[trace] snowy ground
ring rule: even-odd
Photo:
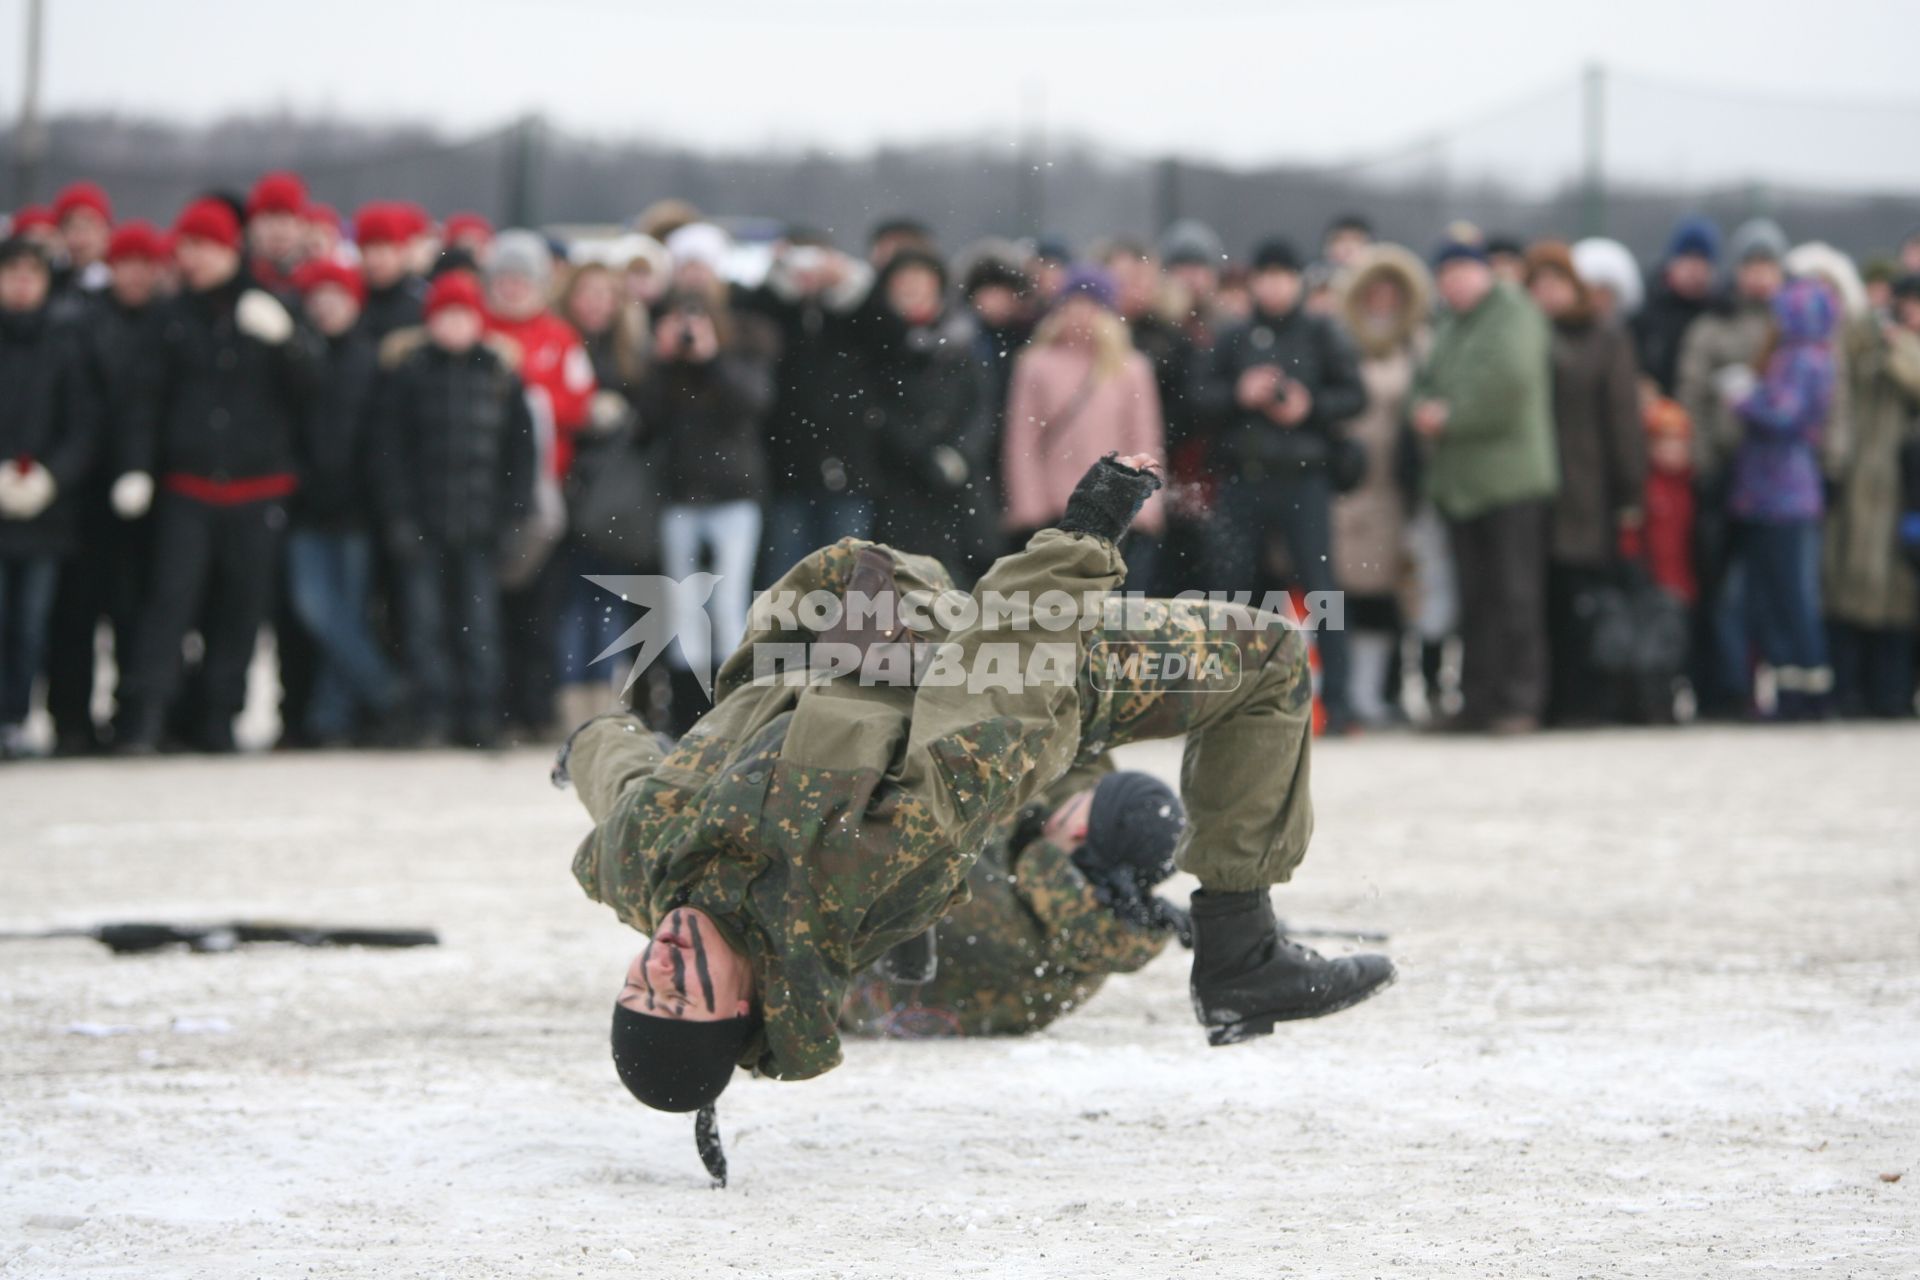
[[[1190,1018],[1182,953],[1114,983],[1090,1009],[1030,1041],[850,1045],[845,1068],[808,1085],[740,1080],[721,1108],[736,1185],[708,1191],[685,1119],[646,1114],[619,1090],[602,1048],[607,1009],[633,938],[575,890],[566,867],[584,820],[533,753],[35,765],[0,771],[0,929],[143,917],[249,915],[439,927],[446,946],[410,953],[284,950],[115,960],[85,941],[0,944],[0,1276],[956,1276],[1912,1276],[1920,1272],[1920,731],[1812,729],[1603,734],[1492,744],[1381,738],[1324,746],[1315,761],[1320,833],[1299,882],[1276,899],[1290,919],[1391,929],[1402,981],[1373,1004],[1245,1046],[1209,1051]],[[1132,757],[1168,769],[1170,747]]]

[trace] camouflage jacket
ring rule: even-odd
[[[1111,974],[1136,971],[1158,956],[1173,935],[1169,930],[1131,923],[1102,902],[1065,850],[1041,837],[1013,854],[1004,830],[982,855],[967,878],[971,899],[947,913],[937,926],[938,964],[933,981],[918,985],[893,984],[868,971],[858,978],[842,1012],[842,1028],[859,1034],[905,1038],[1026,1033],[1039,1030],[1091,998]],[[1056,804],[1109,769],[1105,762],[1098,770],[1074,770],[1051,789]]]
[[[575,855],[573,873],[588,895],[643,933],[676,904],[707,912],[753,962],[763,1028],[740,1062],[772,1078],[803,1079],[824,1073],[842,1060],[836,1021],[852,975],[965,900],[967,875],[991,834],[1079,756],[1088,712],[1078,680],[1025,682],[1014,688],[864,685],[851,678],[804,685],[754,681],[754,648],[768,642],[804,643],[812,635],[768,605],[794,592],[843,591],[862,543],[847,539],[805,558],[755,603],[745,640],[716,676],[715,705],[666,756],[633,717],[601,720],[580,731],[569,758],[572,777],[597,826]],[[974,593],[1065,592],[1075,602],[1116,588],[1125,568],[1110,542],[1048,529],[985,574]],[[1031,628],[939,632],[925,638],[950,642],[965,667],[985,644],[1086,643],[1088,632]],[[948,574],[930,559],[893,552],[901,592],[953,592]]]

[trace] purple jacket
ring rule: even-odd
[[[1771,304],[1779,339],[1759,385],[1735,407],[1746,428],[1732,463],[1731,513],[1742,519],[1773,523],[1818,520],[1824,508],[1818,450],[1832,404],[1835,372],[1831,341],[1837,308],[1826,286],[1810,280],[1797,280],[1782,287]]]

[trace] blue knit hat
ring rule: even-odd
[[[1666,262],[1684,256],[1700,257],[1717,266],[1720,258],[1721,236],[1717,225],[1705,215],[1691,214],[1679,219],[1670,236],[1665,255]]]
[[[1432,256],[1432,268],[1437,273],[1450,262],[1463,259],[1486,263],[1489,257],[1484,241],[1458,234],[1445,237],[1435,249]]]
[[[1086,296],[1107,310],[1117,309],[1117,286],[1113,276],[1101,268],[1083,265],[1070,268],[1056,298],[1056,306],[1078,296]]]

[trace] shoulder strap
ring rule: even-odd
[[[1087,373],[1070,399],[1060,412],[1041,424],[1037,441],[1037,452],[1042,458],[1050,453],[1052,446],[1060,433],[1078,417],[1092,397],[1098,381],[1098,364],[1090,363]]]

